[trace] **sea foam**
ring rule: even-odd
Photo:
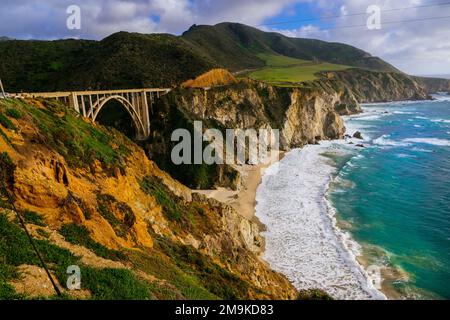
[[[320,154],[331,151],[342,152],[340,147],[335,149],[332,142],[324,142],[320,145],[307,146],[300,150],[292,150],[278,165],[276,174],[265,174],[257,192],[257,203],[256,210],[258,218],[267,226],[267,230],[264,234],[266,241],[266,250],[263,258],[270,264],[272,268],[286,275],[298,289],[320,288],[326,291],[334,297],[340,299],[385,299],[384,295],[369,284],[364,269],[357,263],[355,256],[359,254],[359,245],[351,239],[348,233],[343,233],[336,227],[335,212],[326,199],[326,193],[333,174],[336,170],[329,159]]]
[[[403,141],[408,143],[427,144],[437,146],[450,146],[450,140],[435,138],[410,138],[408,139],[404,139]]]

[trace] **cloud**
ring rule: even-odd
[[[64,37],[74,37],[94,39],[98,39],[121,30],[146,33],[160,32],[181,33],[193,24],[213,24],[226,21],[233,21],[253,25],[261,23],[266,19],[277,15],[290,6],[303,0],[249,0],[245,1],[237,0],[220,1],[204,0],[40,0],[2,0],[0,15],[0,34],[21,38],[53,39]],[[67,30],[66,25],[67,14],[66,10],[69,5],[76,5],[81,8],[82,18],[82,30]]]
[[[331,27],[320,28],[313,25],[296,29],[278,31],[289,36],[311,37],[329,41],[335,41],[350,44],[369,52],[375,56],[379,56],[406,72],[414,74],[450,74],[450,30],[449,26],[450,19],[437,19],[397,23],[393,22],[450,16],[450,5],[446,6],[420,7],[422,8],[396,10],[400,8],[404,8],[416,6],[428,6],[430,2],[419,0],[387,0],[383,1],[363,0],[341,0],[333,3],[336,8],[335,14],[345,14],[349,16],[336,19]],[[374,4],[379,4],[381,11],[382,30],[368,30],[365,26],[369,15],[361,15],[355,16],[350,14],[366,12],[367,7]],[[346,28],[350,26],[364,26],[356,27]]]

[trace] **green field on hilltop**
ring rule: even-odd
[[[264,53],[256,55],[261,59],[264,60],[266,66],[269,67],[285,67],[299,65],[307,64],[311,64],[313,62],[312,61],[294,58],[281,55],[271,54],[262,54]]]
[[[314,80],[318,78],[317,73],[327,71],[339,71],[349,69],[349,66],[327,63],[317,62],[305,60],[297,59],[279,55],[272,55],[262,54],[258,56],[265,61],[267,66],[256,71],[251,72],[248,76],[253,79],[263,81],[274,84],[296,83]]]

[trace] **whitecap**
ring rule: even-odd
[[[421,148],[414,147],[410,149],[413,151],[417,152],[430,153],[434,151],[430,150]]]
[[[415,112],[399,111],[394,111],[393,114],[400,115],[411,115],[416,114]]]
[[[436,94],[431,96],[435,99],[435,101],[439,102],[444,101],[450,101],[450,96],[448,95],[440,94]]]
[[[415,156],[402,153],[395,155],[399,158],[416,158]]]
[[[431,120],[432,122],[437,123],[443,123],[450,124],[450,120],[446,119],[435,119]]]
[[[435,138],[410,138],[402,140],[407,143],[411,143],[428,144],[438,146],[450,146],[450,140]]]
[[[411,145],[403,141],[395,141],[391,139],[389,139],[390,137],[390,135],[384,135],[372,141],[376,145],[382,146],[386,146],[399,147]]]

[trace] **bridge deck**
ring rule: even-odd
[[[144,88],[142,89],[129,89],[107,90],[80,91],[60,92],[45,92],[23,93],[10,93],[9,95],[13,97],[29,97],[34,98],[32,97],[49,98],[61,98],[68,97],[73,94],[78,96],[85,95],[95,95],[112,94],[135,93],[149,92],[152,93],[159,92],[163,93],[167,93],[172,90],[169,88]]]

